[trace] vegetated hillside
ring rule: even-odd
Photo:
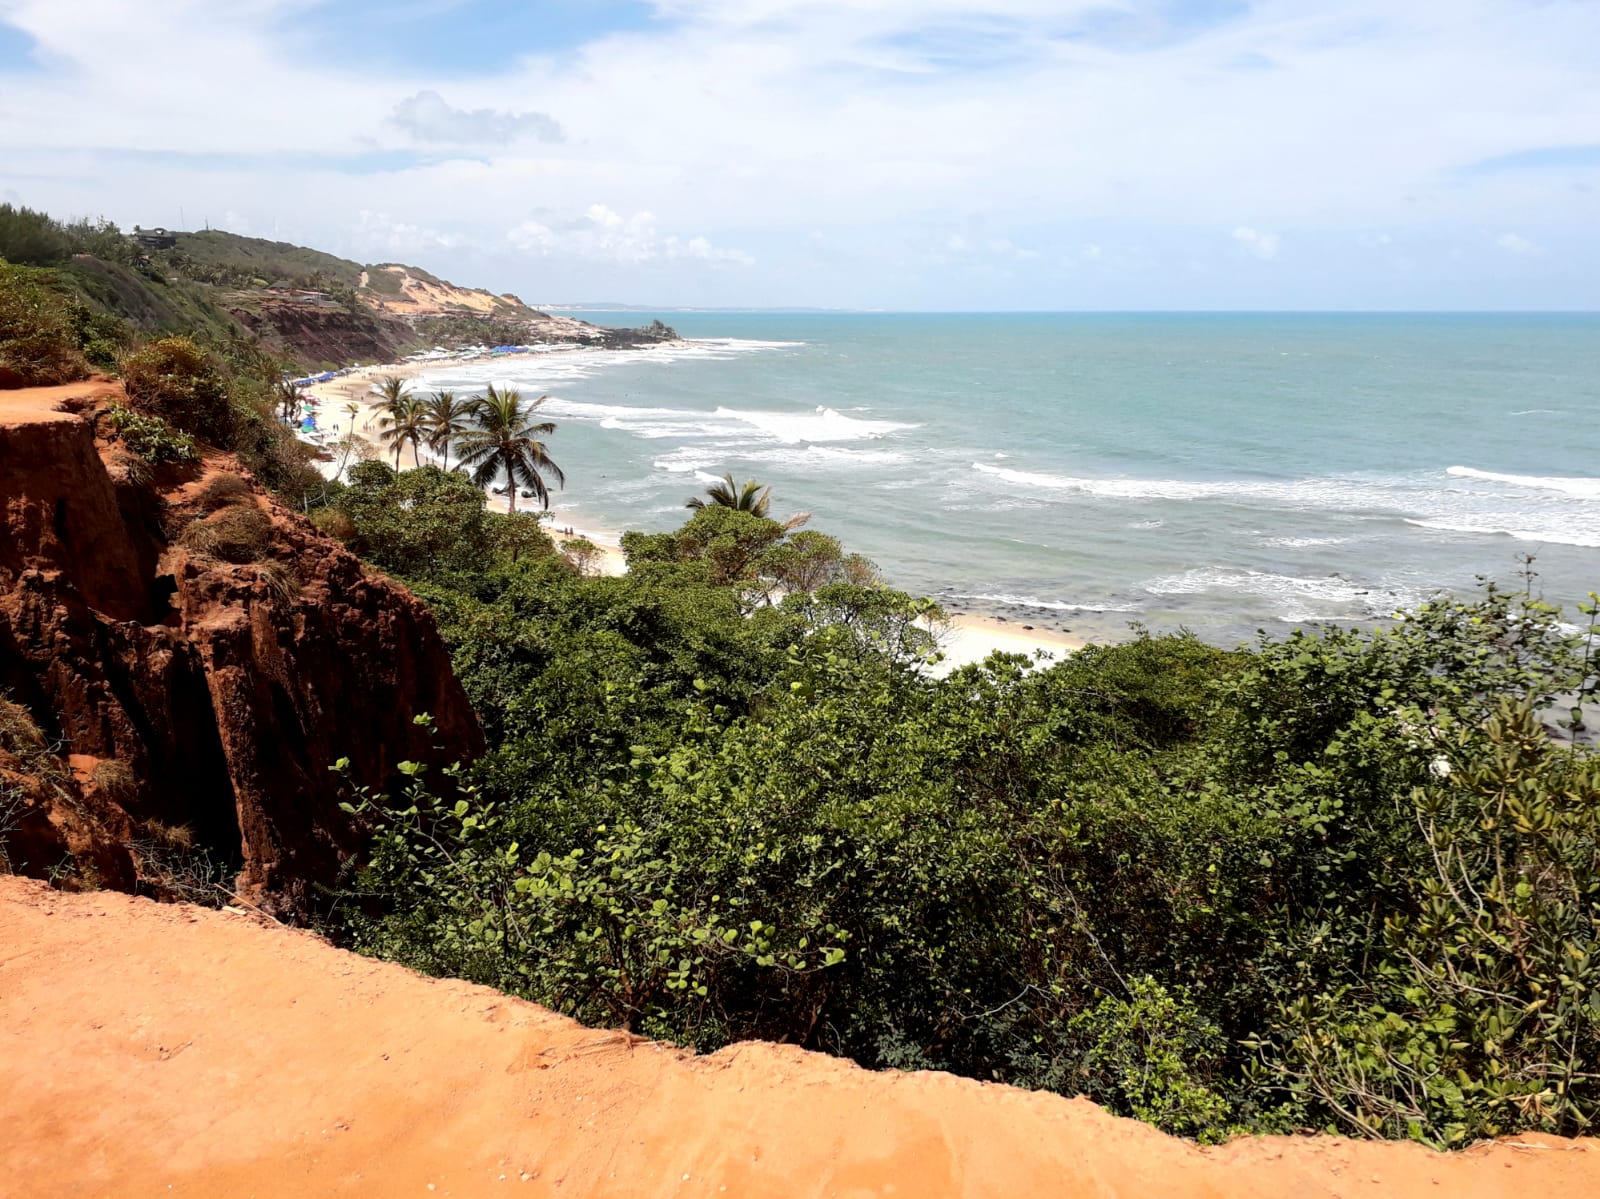
[[[1343,1199],[1577,1199],[1600,1192],[1600,1142],[1531,1135],[1446,1156],[1412,1145],[1278,1137],[1201,1148],[1078,1101],[934,1074],[874,1073],[791,1046],[745,1043],[703,1058],[612,1031],[596,1031],[475,985],[435,981],[335,950],[308,934],[271,927],[246,913],[158,905],[113,894],[61,895],[33,882],[0,879],[0,1053],[7,1079],[0,1091],[0,1172],[10,1193],[60,1197],[163,1194],[194,1199],[299,1199],[303,1196],[548,1196],[776,1199],[895,1195],[925,1199]]]
[[[417,348],[479,344],[579,343],[605,346],[647,344],[673,337],[665,327],[642,330],[608,329],[535,311],[513,296],[457,286],[415,266],[391,263],[367,265],[294,245],[212,230],[178,233],[174,249],[149,251],[150,260],[161,270],[215,288],[214,300],[269,346],[279,347],[303,363],[325,364],[391,360]]]
[[[40,213],[0,204],[0,261],[49,271],[48,285],[83,305],[91,316],[125,322],[140,334],[181,333],[215,345],[243,339],[301,369],[394,360],[414,350],[441,345],[572,342],[605,346],[649,344],[674,337],[666,327],[638,330],[608,329],[530,309],[513,296],[457,286],[416,267],[393,263],[368,266],[313,249],[216,230],[174,233],[174,246],[145,245],[108,223],[62,224]]]

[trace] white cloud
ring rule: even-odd
[[[1260,231],[1249,226],[1238,226],[1231,233],[1232,239],[1255,257],[1269,261],[1277,258],[1281,245],[1281,238],[1277,233]]]
[[[655,215],[646,210],[624,217],[604,204],[591,204],[581,216],[567,219],[527,219],[508,231],[505,238],[517,249],[534,256],[577,259],[633,266],[664,260],[688,260],[749,266],[754,262],[745,252],[714,247],[703,235],[683,239],[675,235],[661,236]]]
[[[359,213],[353,235],[355,245],[367,260],[391,259],[409,255],[416,256],[431,251],[452,250],[464,245],[462,236],[394,219],[385,213],[364,210]]]
[[[425,90],[404,99],[395,107],[389,122],[418,142],[463,145],[506,144],[525,137],[539,142],[554,143],[564,141],[564,134],[559,124],[547,114],[535,111],[512,112],[487,108],[468,110],[450,106],[437,91]]]
[[[1496,244],[1503,250],[1514,255],[1528,257],[1538,257],[1544,254],[1543,248],[1532,240],[1518,233],[1512,232],[1505,232],[1496,239]]]

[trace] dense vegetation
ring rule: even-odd
[[[461,477],[365,463],[322,515],[371,559],[406,576],[435,608],[494,749],[484,760],[432,780],[417,767],[405,795],[351,797],[375,833],[375,852],[338,903],[339,925],[358,947],[428,971],[486,982],[595,1023],[711,1048],[748,1036],[791,1041],[881,1067],[934,1067],[1093,1099],[1189,1136],[1312,1126],[1453,1145],[1512,1129],[1590,1130],[1599,1104],[1600,773],[1591,754],[1541,726],[1558,697],[1595,689],[1591,640],[1570,635],[1526,589],[1431,604],[1382,631],[1324,630],[1228,652],[1183,636],[1141,636],[1038,670],[1011,656],[930,678],[924,604],[881,586],[831,538],[712,502],[672,534],[627,536],[628,576],[585,578],[541,536],[513,542]]]

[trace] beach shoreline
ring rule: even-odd
[[[941,675],[966,664],[980,662],[994,652],[1021,654],[1048,664],[1060,660],[1088,644],[1103,640],[1072,629],[1041,627],[1049,620],[1060,621],[1060,613],[1049,613],[1030,621],[1030,613],[1012,617],[997,612],[967,611],[946,601],[947,617],[938,632],[943,660],[937,669]],[[330,381],[306,387],[305,393],[315,400],[318,418],[335,438],[352,431],[385,461],[391,461],[390,453],[380,441],[376,424],[382,405],[375,389],[388,376],[412,381],[440,367],[441,363],[425,361],[360,366]],[[620,547],[621,531],[600,525],[582,514],[557,502],[548,511],[544,525],[559,547],[563,542],[581,538],[599,548],[600,556],[591,568],[607,576],[625,575],[628,565]],[[486,499],[493,511],[509,511],[509,499],[490,493]],[[424,448],[417,456],[421,463],[439,465],[441,458]],[[352,427],[348,404],[358,405]],[[406,451],[402,451],[400,470],[413,468],[405,462]],[[585,347],[576,347],[547,353],[569,353]],[[459,362],[482,362],[488,357],[482,356]],[[319,459],[319,467],[331,465]]]

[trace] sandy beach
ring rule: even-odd
[[[1047,656],[1041,660],[1044,665],[1060,660],[1088,644],[1088,639],[1045,629],[1028,630],[1012,622],[980,615],[953,615],[946,621],[946,629],[941,638],[941,649],[946,658],[935,673],[944,674],[964,664],[982,661],[994,652],[1019,653],[1032,657],[1041,652]]]
[[[1043,664],[1058,660],[1084,646],[1089,639],[1042,628],[1029,629],[1014,621],[978,614],[952,614],[940,630],[941,648],[945,656],[935,672],[942,675],[968,663],[979,662],[995,651],[1035,656],[1044,653]],[[386,461],[391,456],[381,443],[377,422],[382,405],[376,390],[384,377],[414,378],[438,366],[436,362],[367,365],[339,378],[304,389],[317,403],[318,426],[327,429],[335,440],[349,430],[366,441]],[[562,506],[558,501],[550,508],[545,525],[559,545],[562,541],[583,537],[602,550],[594,569],[605,575],[616,576],[626,573],[626,560],[619,547],[620,533]],[[501,512],[509,509],[507,497],[489,495],[489,506]],[[440,465],[442,459],[424,448],[421,461]],[[359,406],[352,430],[347,406],[353,402]],[[401,469],[408,469],[409,450],[401,454]]]

